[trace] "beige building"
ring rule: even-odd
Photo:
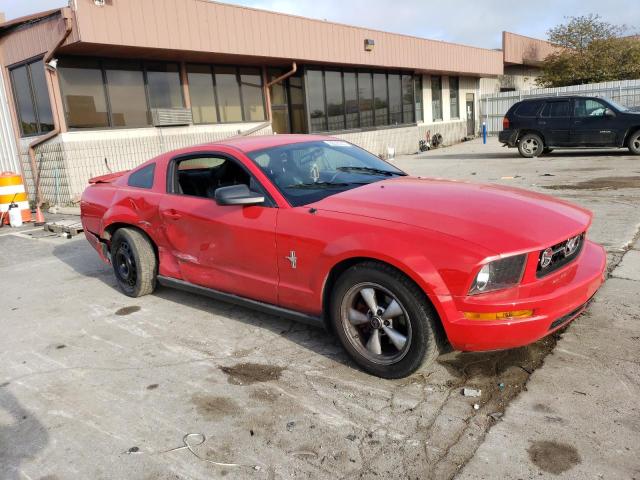
[[[526,78],[526,74],[505,73],[512,68],[529,67],[529,55],[538,41],[505,33],[502,52],[201,0],[105,0],[72,0],[69,7],[39,13],[0,24],[0,104],[9,106],[0,110],[1,133],[9,139],[0,152],[1,167],[21,169],[30,180],[32,171],[39,172],[40,200],[63,205],[76,200],[90,176],[132,167],[161,152],[186,145],[207,142],[238,134],[297,133],[327,133],[347,139],[377,154],[416,152],[419,140],[439,133],[448,145],[479,132],[478,105],[483,79],[506,84],[508,77]],[[36,193],[30,181],[32,198]]]

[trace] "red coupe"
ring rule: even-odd
[[[425,362],[433,361],[444,338],[456,349],[468,351],[506,349],[531,343],[566,325],[581,312],[602,283],[606,258],[603,249],[586,237],[592,214],[584,209],[541,194],[500,186],[410,176],[351,143],[325,136],[281,135],[236,138],[162,154],[133,170],[92,179],[81,200],[82,220],[86,236],[105,262],[112,264],[118,284],[126,295],[135,297],[152,293],[157,283],[199,293],[312,324],[325,325],[335,332],[353,360],[369,373],[388,378],[406,377]]]

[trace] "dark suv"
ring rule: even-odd
[[[549,153],[555,148],[577,147],[581,148],[608,147],[628,148],[633,154],[640,155],[640,112],[635,112],[610,100],[597,97],[570,96],[525,99],[515,104],[509,109],[503,120],[503,130],[499,135],[499,141],[510,147],[517,147],[521,155],[527,158],[536,157],[544,153]]]

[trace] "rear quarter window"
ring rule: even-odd
[[[543,103],[542,101],[526,101],[528,102],[523,102],[515,109],[515,114],[520,117],[536,117],[539,110]]]
[[[155,164],[151,164],[138,170],[133,172],[129,177],[128,182],[128,186],[139,188],[151,189],[153,186],[155,168]]]

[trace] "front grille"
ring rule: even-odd
[[[579,254],[583,247],[585,234],[583,233],[576,237],[573,237],[550,247],[544,250],[540,251],[538,258],[536,277],[541,278],[563,267],[575,259]],[[577,244],[571,251],[569,243],[573,240],[577,240]],[[550,262],[548,261],[550,256]]]

